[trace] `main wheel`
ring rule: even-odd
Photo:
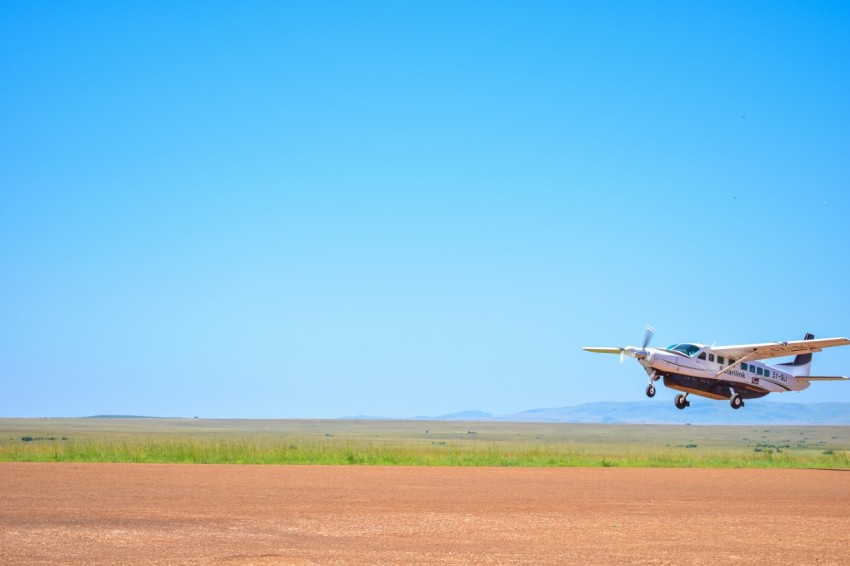
[[[681,410],[689,406],[690,404],[686,399],[684,395],[680,394],[675,397],[674,402],[676,407]]]
[[[646,389],[646,393],[647,397],[651,398],[655,396],[656,392],[654,385],[650,384],[649,384]]]
[[[737,394],[736,394],[731,397],[730,402],[731,407],[736,410],[741,408],[744,404],[743,399]]]

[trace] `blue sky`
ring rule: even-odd
[[[580,346],[639,344],[647,322],[657,329],[654,346],[685,341],[725,344],[850,335],[847,244],[850,239],[850,8],[843,2],[9,2],[0,6],[0,416],[78,416],[98,414],[267,418],[437,415],[471,408],[500,413],[597,401],[644,400],[645,374],[637,364],[581,352]],[[763,401],[850,401],[850,384],[823,382],[800,394],[774,395]],[[815,373],[850,373],[850,347],[815,355]],[[663,390],[650,402],[669,403],[674,392]]]

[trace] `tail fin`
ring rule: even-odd
[[[812,353],[797,354],[792,362],[777,364],[786,367],[790,373],[799,376],[808,376],[810,372],[810,367],[812,359]],[[807,332],[802,340],[811,340],[816,337],[812,334]]]

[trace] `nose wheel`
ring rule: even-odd
[[[690,402],[687,399],[687,394],[680,394],[675,397],[674,402],[676,407],[681,410],[686,408],[690,406]]]
[[[649,379],[648,384],[645,390],[647,397],[651,398],[655,396],[656,392],[653,382],[658,380],[660,377],[656,371],[652,371],[649,375]]]
[[[744,402],[740,395],[734,394],[730,400],[730,404],[732,408],[737,410],[744,406]]]

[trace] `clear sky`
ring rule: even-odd
[[[413,2],[49,2],[8,0],[0,9],[0,416],[82,416],[96,414],[268,418],[437,415],[468,409],[501,413],[598,401],[644,400],[645,374],[635,361],[584,353],[581,345],[616,346],[640,343],[647,322],[657,329],[653,346],[685,341],[725,344],[800,339],[808,330],[820,337],[850,336],[850,3],[816,1],[712,2]],[[762,401],[850,401],[850,383],[821,383],[800,394],[774,395]],[[850,374],[850,347],[815,355],[815,374]],[[674,392],[662,388],[652,403],[671,403]]]

